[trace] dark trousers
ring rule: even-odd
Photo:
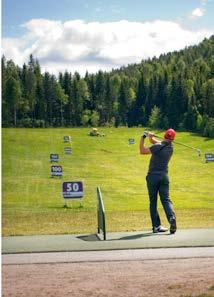
[[[158,194],[159,194],[161,202],[168,220],[169,222],[171,217],[175,217],[175,213],[174,211],[172,202],[169,197],[169,179],[167,174],[148,174],[146,178],[150,202],[150,213],[152,224],[153,227],[157,227],[161,225],[161,221],[157,210],[157,204]]]

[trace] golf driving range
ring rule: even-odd
[[[99,129],[107,136],[103,137],[90,137],[88,133],[90,129],[84,128],[60,129],[14,129],[3,129],[2,138],[2,163],[3,173],[2,190],[3,236],[22,235],[97,233],[97,211],[96,188],[101,187],[106,214],[106,226],[108,232],[150,230],[151,226],[148,208],[149,204],[145,178],[150,157],[142,157],[139,153],[139,139],[144,128],[103,128]],[[201,150],[201,157],[195,151],[179,145],[174,145],[174,153],[169,167],[171,196],[177,215],[178,229],[214,227],[213,178],[213,162],[205,162],[205,153],[213,153],[214,140],[185,132],[177,132],[176,141],[180,142]],[[84,194],[81,207],[79,200],[67,200],[67,209],[62,196],[62,182],[82,181],[84,186]],[[50,157],[51,153],[59,154],[59,159],[57,165],[62,166],[62,176],[51,178],[51,166]],[[71,139],[72,154],[65,154],[64,149],[66,145],[63,140],[64,135],[69,135]],[[159,202],[163,226],[168,225]],[[164,133],[160,131],[152,131],[161,137]],[[135,140],[129,145],[130,138]]]

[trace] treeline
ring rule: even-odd
[[[130,126],[149,126],[153,128],[165,128],[169,127],[191,131],[196,131],[208,137],[214,137],[214,35],[210,38],[205,40],[197,46],[192,46],[178,52],[169,53],[153,59],[144,60],[139,64],[134,64],[109,72],[100,71],[96,74],[87,73],[83,79],[77,72],[73,74],[66,71],[57,77],[47,72],[41,73],[39,62],[31,55],[28,64],[24,64],[22,68],[14,64],[12,60],[7,61],[3,55],[2,60],[2,127],[55,127],[66,126],[70,127],[81,126]]]

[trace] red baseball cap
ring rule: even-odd
[[[174,140],[175,136],[176,136],[176,132],[171,128],[169,129],[165,132],[164,137],[165,139]]]

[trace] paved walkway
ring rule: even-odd
[[[173,236],[168,233],[156,234],[151,233],[151,231],[123,232],[107,233],[107,238],[104,242],[102,234],[99,235],[95,234],[88,234],[52,235],[30,236],[22,236],[2,237],[2,254],[25,253],[58,252],[89,251],[119,250],[128,249],[164,248],[199,247],[214,247],[214,228],[210,228],[208,229],[192,229],[178,230]]]
[[[140,261],[178,259],[208,258],[214,258],[214,247],[196,247],[190,248],[173,248],[139,249],[113,250],[105,251],[82,251],[68,252],[34,253],[8,254],[2,255],[2,265],[13,265],[36,264],[41,264],[70,263],[97,262],[130,261]]]

